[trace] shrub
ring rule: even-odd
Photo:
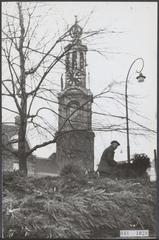
[[[77,192],[82,187],[88,182],[88,178],[83,169],[81,168],[77,165],[69,163],[70,164],[65,165],[61,171],[60,176],[61,174],[62,179],[61,184],[61,191],[65,193]]]
[[[60,174],[62,176],[74,175],[77,176],[84,176],[84,170],[81,169],[83,168],[81,168],[77,165],[70,163],[69,163],[63,167]]]
[[[148,177],[146,170],[151,166],[150,163],[150,158],[145,154],[134,154],[134,156],[131,160],[129,165],[127,162],[120,164],[115,165],[110,172],[109,177],[114,178],[132,178],[143,177]]]
[[[4,171],[3,176],[4,183],[5,182],[12,182],[15,178],[22,177],[26,177],[18,170],[16,171],[11,172],[9,171]]]
[[[142,176],[151,165],[150,164],[150,158],[145,154],[134,154],[134,156],[132,160],[132,167],[134,171],[136,171],[139,176]]]

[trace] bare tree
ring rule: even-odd
[[[42,86],[49,73],[55,66],[63,57],[66,53],[66,51],[59,50],[58,54],[54,55],[51,55],[54,50],[58,44],[65,40],[68,35],[68,31],[67,31],[59,37],[56,40],[48,50],[46,44],[40,47],[40,52],[38,49],[38,41],[36,44],[32,43],[34,39],[35,34],[38,28],[38,22],[34,25],[32,25],[32,20],[35,9],[36,11],[37,4],[34,4],[33,8],[28,8],[24,11],[22,2],[17,3],[18,16],[12,16],[6,13],[5,14],[7,17],[7,24],[6,29],[2,30],[3,36],[3,58],[4,56],[8,66],[8,70],[10,75],[8,79],[4,79],[2,83],[5,90],[5,95],[13,99],[19,116],[18,149],[18,153],[20,171],[24,172],[24,174],[27,174],[27,156],[30,154],[26,152],[26,132],[28,120],[31,118],[32,120],[37,117],[37,115],[31,116],[31,112],[34,101],[36,97],[40,91],[48,91]],[[31,62],[32,54],[34,58],[36,56],[32,53],[37,53],[38,55],[36,64],[29,67],[29,63]],[[28,82],[33,80],[34,87]],[[32,45],[37,45],[37,48],[33,47],[32,49]],[[52,57],[51,61],[48,63],[50,56]],[[7,110],[12,111],[12,108]],[[71,48],[73,44],[69,46]],[[47,67],[44,67],[46,63]]]
[[[19,168],[26,176],[27,172],[27,157],[38,148],[43,147],[54,142],[55,141],[54,136],[51,131],[49,131],[46,121],[45,122],[45,127],[40,123],[35,121],[37,118],[43,122],[44,120],[39,114],[42,110],[46,109],[57,115],[59,114],[50,107],[40,107],[35,111],[33,106],[37,99],[42,99],[48,102],[51,98],[47,97],[48,94],[55,97],[56,88],[53,89],[48,86],[48,77],[52,70],[60,63],[65,64],[63,59],[67,52],[71,50],[75,43],[69,40],[69,29],[66,29],[63,34],[59,35],[55,34],[54,39],[51,41],[46,40],[44,35],[41,39],[36,39],[36,35],[38,31],[40,16],[38,20],[34,21],[35,13],[38,3],[34,3],[30,6],[22,3],[21,1],[16,3],[17,10],[17,14],[15,15],[8,14],[7,11],[3,14],[6,18],[6,26],[2,29],[3,38],[2,36],[3,44],[2,48],[3,52],[3,57],[4,65],[8,65],[6,71],[10,74],[2,81],[3,91],[3,95],[9,98],[12,98],[16,109],[4,107],[2,108],[8,111],[14,113],[19,116],[18,129],[18,150],[16,154],[19,159]],[[38,144],[28,151],[26,148],[26,138],[27,124],[31,123],[37,130],[42,129],[51,135],[52,139],[48,141]],[[70,41],[69,47],[66,51],[62,46],[65,41]],[[85,37],[94,35],[99,33],[101,31],[97,31],[92,33],[87,33]]]

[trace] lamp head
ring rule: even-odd
[[[139,74],[140,75],[135,78],[139,81],[137,82],[144,82],[145,77],[146,78],[142,73],[141,71]]]

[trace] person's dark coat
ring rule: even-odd
[[[101,157],[100,162],[98,166],[98,171],[101,172],[110,173],[110,171],[113,167],[113,166],[117,165],[116,161],[114,161],[114,149],[112,145],[109,146],[109,147],[105,149]]]

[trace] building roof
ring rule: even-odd
[[[53,153],[49,156],[49,160],[50,159],[53,160],[51,159],[55,160],[56,158],[56,153],[55,152]]]
[[[18,134],[18,130],[17,126],[13,124],[11,125],[3,123],[2,126],[2,137],[4,135],[8,136],[9,139],[13,136],[17,134]],[[3,142],[3,139],[2,140]]]
[[[37,157],[35,163],[35,173],[39,173],[38,174],[42,173],[45,174],[43,173],[50,174],[57,174],[59,172],[59,168],[57,163],[56,160],[56,159],[43,158]]]
[[[18,139],[18,125],[14,124],[10,124],[2,123],[2,144],[4,147],[7,146],[8,150],[11,149],[13,150],[13,146],[11,140],[13,140],[12,138],[15,136],[14,140]],[[28,140],[26,136],[26,149],[29,150],[30,150],[30,145]],[[13,143],[15,143],[14,141]],[[16,150],[15,148],[14,150]],[[17,141],[16,142],[17,144]]]

